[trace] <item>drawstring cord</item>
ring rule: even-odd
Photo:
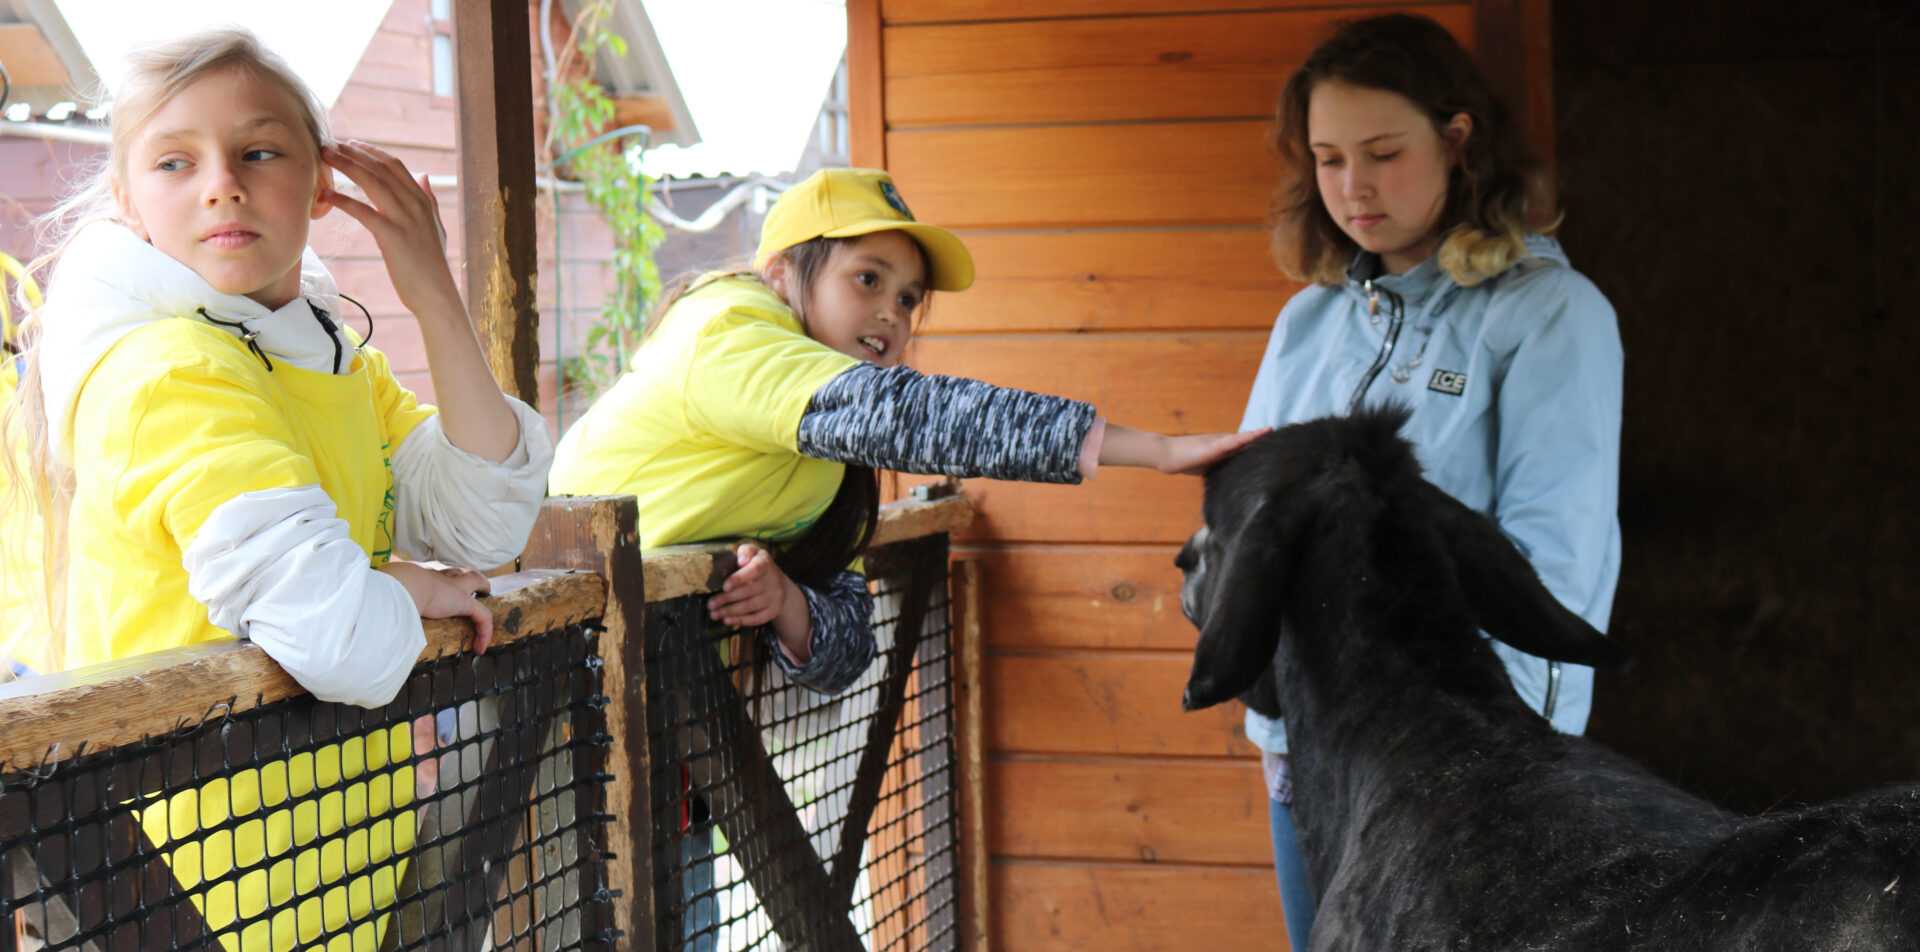
[[[261,360],[268,371],[272,372],[274,367],[268,355],[258,343],[260,332],[246,326],[245,321],[225,321],[211,315],[203,306],[195,310],[198,314],[211,323],[238,331],[240,337],[251,352]],[[327,334],[334,347],[333,372],[337,376],[341,371],[344,352],[340,339],[340,327],[335,324],[326,310],[309,299],[309,306],[316,320]],[[373,337],[374,323],[368,310],[358,301],[344,294],[337,295],[360,309],[368,322],[368,333],[355,347],[356,354],[367,345]]]
[[[273,364],[264,350],[258,343],[259,332],[246,327],[244,321],[223,321],[211,315],[204,307],[196,308],[197,313],[208,321],[217,325],[238,330],[241,338],[252,353],[261,359],[269,372],[273,372]]]
[[[316,319],[327,333],[334,346],[334,374],[340,374],[343,352],[339,335],[341,330],[331,319],[327,311],[309,299],[309,305]],[[374,331],[374,323],[368,310],[358,301],[343,293],[337,295],[360,309],[367,320],[369,331],[355,348],[356,354],[371,341]]]

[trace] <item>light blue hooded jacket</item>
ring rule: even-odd
[[[1593,283],[1571,268],[1557,241],[1536,235],[1526,242],[1531,256],[1473,288],[1459,286],[1431,258],[1402,275],[1383,274],[1377,255],[1359,254],[1341,287],[1312,286],[1295,295],[1280,314],[1252,388],[1241,429],[1283,425],[1393,400],[1413,409],[1405,430],[1428,479],[1469,507],[1493,518],[1530,561],[1547,587],[1563,604],[1605,632],[1620,568],[1621,546],[1616,510],[1622,401],[1623,354],[1613,309]],[[1591,710],[1593,669],[1546,661],[1494,641],[1520,695],[1564,733],[1583,733]],[[1287,751],[1284,724],[1247,711],[1245,732],[1255,745],[1274,754]]]

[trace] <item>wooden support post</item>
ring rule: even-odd
[[[525,0],[466,0],[453,6],[458,84],[458,134],[467,305],[492,372],[505,392],[537,407],[538,317],[535,308],[536,251],[535,246],[533,108],[528,10]]]
[[[990,902],[988,818],[986,804],[986,754],[982,690],[984,678],[981,579],[980,562],[967,558],[952,565],[954,684],[956,763],[959,804],[958,880],[960,916],[960,949],[982,952],[990,948]]]
[[[646,718],[645,616],[646,612],[645,576],[637,527],[637,506],[633,497],[566,497],[547,500],[521,560],[526,567],[583,569],[603,576],[608,586],[601,651],[603,688],[609,702],[604,712],[609,742],[606,770],[613,775],[605,790],[605,811],[612,815],[601,846],[615,855],[607,863],[607,888],[616,894],[614,927],[625,936],[606,947],[650,949],[655,932],[651,804],[646,790],[652,767]]]
[[[858,167],[884,168],[886,164],[881,0],[847,0],[846,6],[848,21],[847,60],[849,99],[849,147],[851,164]]]

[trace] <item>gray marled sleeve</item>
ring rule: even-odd
[[[1097,415],[1092,404],[954,377],[925,375],[903,366],[887,368],[863,363],[835,377],[815,393],[798,427],[798,450],[806,456],[911,473],[1055,483],[1080,483],[1079,453]]]
[[[805,665],[795,665],[775,643],[770,645],[772,658],[791,681],[814,691],[831,695],[845,691],[865,672],[877,654],[876,640],[871,625],[873,602],[864,574],[843,570],[824,591],[796,583],[808,602],[811,656]],[[769,626],[766,637],[776,639],[776,635]]]

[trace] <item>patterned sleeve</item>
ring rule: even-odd
[[[815,392],[799,424],[798,449],[805,456],[913,473],[1054,483],[1080,483],[1079,455],[1097,416],[1091,403],[996,386],[972,379],[922,374],[903,366],[884,368],[864,362],[836,376]]]
[[[811,656],[805,665],[795,665],[775,643],[769,645],[772,658],[790,680],[811,690],[830,695],[841,693],[853,685],[871,664],[878,652],[871,623],[874,602],[864,575],[853,571],[842,571],[825,590],[798,585],[808,602]],[[768,627],[766,638],[778,638]]]

